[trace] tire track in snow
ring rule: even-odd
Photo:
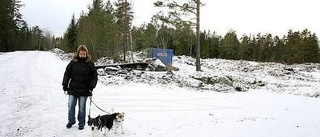
[[[51,136],[55,134],[58,134],[60,129],[52,129],[51,125],[55,125],[56,122],[66,120],[57,117],[57,113],[63,112],[67,113],[66,109],[67,109],[66,104],[67,102],[63,100],[67,98],[64,96],[61,86],[60,79],[62,80],[63,73],[60,65],[62,60],[58,60],[52,53],[48,52],[36,52],[34,55],[34,60],[32,63],[32,68],[30,71],[32,78],[31,82],[32,86],[30,90],[35,90],[32,96],[37,98],[37,102],[32,106],[32,110],[37,111],[37,110],[42,112],[41,116],[32,116],[34,120],[38,121],[33,128],[38,131],[43,131],[36,134],[37,135],[47,134]],[[55,120],[47,119],[49,118],[55,118]],[[64,121],[62,126],[63,128],[65,123]],[[58,106],[64,106],[62,107],[56,107]],[[47,125],[43,125],[44,122]]]
[[[2,61],[2,65],[11,68],[0,68],[0,72],[7,75],[0,76],[1,79],[8,79],[2,84],[5,90],[4,94],[0,96],[2,100],[1,107],[7,108],[5,113],[1,113],[2,116],[9,119],[0,119],[1,123],[0,128],[1,129],[0,136],[12,137],[13,136],[41,136],[46,134],[51,136],[57,133],[56,129],[52,129],[51,125],[55,122],[47,117],[55,117],[56,111],[61,111],[66,112],[66,107],[61,109],[55,105],[64,105],[65,101],[60,101],[64,95],[62,91],[58,93],[58,78],[60,75],[52,74],[56,71],[60,71],[56,73],[61,73],[60,70],[56,70],[54,64],[55,66],[55,59],[51,58],[49,52],[29,51],[31,52],[16,53],[10,54],[6,60],[6,62]],[[41,58],[43,57],[49,57],[47,58]],[[55,75],[55,77],[50,75]]]
[[[5,54],[0,54],[2,58],[10,54],[19,54],[8,58],[2,59],[0,57],[0,63],[1,65],[0,66],[2,66],[2,64],[7,63],[7,62],[12,60],[25,54],[27,52],[25,51],[18,51],[14,52],[10,52]]]
[[[107,91],[101,95],[97,96],[95,94],[92,99],[100,106],[106,108],[106,110],[110,110],[111,107],[116,106],[121,109],[127,110],[128,111],[149,112],[159,111],[164,112],[170,112],[174,111],[177,112],[204,111],[228,109],[238,109],[238,106],[226,105],[223,106],[215,104],[212,104],[212,100],[219,101],[225,101],[227,98],[208,97],[200,96],[184,95],[174,96],[175,92],[170,92],[164,91],[163,93],[159,92],[150,92],[149,94],[147,90],[145,91],[141,91],[141,94],[137,94],[137,92],[125,91]]]
[[[1,136],[24,136],[28,129],[26,129],[27,126],[18,125],[15,123],[21,123],[20,119],[21,120],[29,110],[27,109],[32,105],[27,95],[29,94],[27,89],[29,78],[29,73],[25,73],[24,69],[27,70],[31,67],[25,64],[28,59],[31,59],[28,54],[24,54],[27,52],[14,52],[6,55],[9,58],[2,62],[4,67],[0,69],[1,73],[6,75],[1,75],[1,79],[6,79],[2,85],[6,90],[5,95],[4,93],[3,99],[4,103],[1,103],[2,107],[6,108],[6,112],[3,116],[8,118],[10,120],[3,122],[1,129],[6,129],[1,131],[7,131]],[[18,126],[12,126],[16,124]],[[6,117],[5,115],[10,115]]]

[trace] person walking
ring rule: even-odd
[[[87,98],[88,96],[92,96],[92,92],[93,90],[96,86],[98,78],[97,75],[97,71],[94,64],[91,60],[91,56],[89,55],[87,47],[85,45],[81,45],[77,48],[77,52],[73,55],[72,59],[68,65],[67,66],[64,74],[62,83],[63,89],[69,95],[68,104],[68,122],[66,126],[67,128],[71,128],[76,122],[75,117],[75,108],[78,100],[79,111],[78,112],[78,116],[77,118],[79,123],[77,124],[79,125],[78,129],[80,130],[84,129],[85,124],[86,108],[86,104]]]

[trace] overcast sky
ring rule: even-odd
[[[223,36],[231,29],[235,30],[240,37],[244,34],[270,33],[274,35],[286,35],[289,29],[296,31],[301,31],[306,28],[319,36],[320,36],[320,20],[319,16],[320,12],[320,0],[202,0],[202,2],[206,4],[201,10],[201,29],[209,29],[212,31],[216,31],[218,34]],[[76,18],[78,18],[81,11],[87,12],[87,5],[92,3],[92,0],[21,0],[21,3],[26,5],[20,9],[24,19],[31,26],[37,25],[44,30],[48,30],[56,36],[62,36],[70,22],[73,13],[75,13]],[[153,3],[157,0],[127,0],[132,1],[134,14],[135,18],[133,22],[134,26],[138,26],[145,22],[149,22],[151,18],[159,9],[153,7]],[[187,0],[176,0],[182,2]],[[113,2],[116,0],[110,0]]]

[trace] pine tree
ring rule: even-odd
[[[114,14],[114,10],[110,1],[110,0],[103,4],[103,0],[94,0],[92,4],[88,7],[89,11],[88,13],[82,13],[79,19],[79,23],[77,37],[77,43],[87,45],[92,56],[94,60],[99,58],[103,56],[107,56],[117,58],[117,51],[118,53],[117,45],[119,42],[119,35],[117,32]]]
[[[273,53],[271,57],[271,61],[280,62],[281,64],[283,60],[284,48],[284,40],[279,38],[280,37],[276,36],[274,38],[274,46],[272,48],[272,53]]]
[[[40,26],[34,26],[34,28],[33,26],[31,30],[32,36],[31,35],[32,41],[32,49],[40,50],[44,50],[44,44],[43,40],[44,36],[43,35],[43,31],[38,27]]]
[[[105,30],[104,28],[105,34],[105,46],[104,50],[106,50],[106,55],[114,58],[118,58],[117,55],[120,50],[119,46],[118,46],[121,41],[121,32],[119,32],[118,27],[116,23],[115,10],[113,7],[112,3],[108,0],[106,3],[105,8]]]
[[[259,61],[267,62],[265,61],[270,61],[272,53],[271,54],[272,49],[271,51],[273,45],[273,41],[272,36],[271,34],[266,34],[262,36],[262,38],[263,36],[262,43],[260,51],[260,58],[261,60]]]
[[[126,0],[117,0],[117,2],[115,2],[116,9],[115,11],[116,19],[116,23],[121,34],[123,49],[123,59],[125,62],[126,58],[126,52],[128,49],[129,45],[131,45],[130,42],[131,26],[133,18],[133,12],[131,7],[131,3],[130,3]]]
[[[258,60],[258,56],[259,50],[257,44],[257,40],[255,35],[251,36],[253,37],[250,36],[249,47],[249,51],[251,54],[250,60],[252,61],[256,61]]]
[[[284,60],[285,63],[289,64],[298,63],[302,63],[302,61],[300,57],[301,55],[300,48],[301,40],[300,33],[299,31],[295,32],[294,32],[291,30],[289,30],[285,43],[284,50],[285,52],[283,56]]]
[[[216,35],[216,32],[212,32],[214,33],[210,36],[210,43],[209,47],[210,45],[209,50],[210,51],[209,56],[211,58],[218,58],[220,53],[219,50],[220,52],[221,44],[221,38],[222,40],[221,36]]]
[[[74,13],[72,16],[71,22],[70,22],[65,34],[64,35],[65,44],[64,46],[66,51],[69,52],[75,51],[77,47],[77,35],[78,23],[75,18],[75,17]]]
[[[156,37],[157,39],[156,35],[157,37],[157,29],[155,25],[151,23],[148,23],[145,27],[145,31],[143,33],[143,47],[144,49],[151,48],[157,48],[157,42]]]
[[[158,0],[154,3],[155,7],[165,7],[169,9],[168,16],[164,16],[161,12],[157,15],[160,19],[170,24],[175,26],[175,27],[187,24],[191,26],[195,26],[196,30],[196,71],[201,71],[200,58],[200,6],[203,5],[200,1],[201,0],[190,0],[190,1],[186,3],[180,4],[175,1]],[[193,19],[186,20],[182,19],[185,17],[189,17],[190,14],[195,16],[195,20]]]
[[[316,63],[314,62],[319,62],[318,59],[318,55],[319,47],[317,38],[315,34],[311,34],[311,32],[306,29],[301,33],[302,42],[301,45],[301,52],[300,50],[302,56],[303,62],[311,62]]]
[[[201,43],[200,41],[201,45],[200,43],[201,49],[201,56],[199,57],[204,58],[209,58],[209,49],[211,42],[209,38],[209,32],[208,34],[205,30],[204,32],[201,32],[200,35],[200,39]]]
[[[236,59],[238,58],[239,42],[237,38],[237,35],[235,31],[231,30],[225,35],[225,36],[223,40],[222,41],[222,47],[220,53],[221,53],[220,56],[221,58],[230,59]]]
[[[20,50],[27,50],[31,49],[31,40],[30,31],[26,22],[24,21],[20,30],[19,33],[20,36],[18,45],[21,45]]]
[[[0,51],[12,51],[16,50],[18,45],[18,41],[16,39],[20,36],[16,35],[19,34],[19,28],[21,28],[23,24],[22,16],[19,11],[19,8],[23,5],[21,5],[19,0],[1,0],[0,3]]]
[[[157,32],[157,39],[159,44],[158,48],[161,48],[166,49],[171,45],[173,44],[169,42],[172,42],[172,36],[174,31],[163,23],[160,25],[161,24],[156,24],[160,27],[159,28]],[[156,18],[153,19],[157,20]]]
[[[185,25],[178,28],[176,28],[176,30],[174,34],[173,33],[173,38],[174,48],[175,54],[180,55],[186,55],[194,57],[196,56],[195,50],[194,50],[196,45],[195,44],[195,37],[193,33],[190,25],[186,24]]]
[[[138,27],[133,27],[132,30],[133,41],[134,51],[142,51],[144,49],[143,46],[143,41],[144,43],[143,39],[143,35],[144,29],[143,27],[136,28]]]
[[[265,37],[260,33],[258,33],[257,36],[257,45],[256,43],[257,49],[257,59],[256,57],[257,60],[255,61],[261,62],[262,60],[262,54],[264,50],[264,45]]]
[[[243,37],[239,39],[241,39],[239,54],[239,59],[242,60],[250,60],[251,55],[249,49],[249,42],[250,40],[248,36],[247,35],[243,35]]]

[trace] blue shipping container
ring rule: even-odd
[[[162,49],[156,48],[152,48],[148,50],[147,57],[150,58],[155,58],[161,60],[162,62],[163,63],[168,67],[172,66],[172,64],[173,50],[171,49]]]

